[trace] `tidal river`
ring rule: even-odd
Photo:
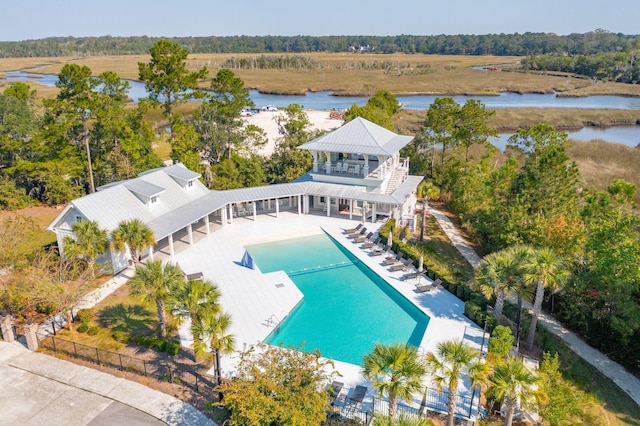
[[[524,107],[543,108],[640,109],[640,97],[605,96],[573,97],[559,97],[554,94],[526,94],[502,93],[497,96],[454,96],[455,100],[462,104],[468,99],[478,99],[489,108],[513,108]],[[260,93],[252,89],[249,94],[256,106],[260,107],[271,104],[281,107],[296,103],[301,105],[306,109],[320,110],[345,109],[355,104],[364,105],[369,98],[354,96],[334,96],[332,92],[309,92],[305,95],[273,95]],[[593,128],[586,127],[579,130],[568,132],[570,138],[584,141],[596,139],[600,139],[610,142],[618,142],[635,148],[640,142],[640,125],[621,127]],[[57,81],[57,75],[28,73],[21,71],[6,71],[6,78],[0,80],[13,81],[32,81],[47,86],[54,86]],[[433,95],[397,96],[404,108],[422,110],[428,109],[437,96]],[[147,96],[143,83],[133,80],[128,80],[131,87],[128,96],[136,103],[141,97]],[[500,148],[504,148],[508,134],[502,134],[494,143]]]

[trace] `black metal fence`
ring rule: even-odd
[[[387,400],[374,399],[371,404],[365,407],[351,404],[346,395],[335,400],[333,405],[331,415],[347,419],[356,420],[368,425],[375,415],[384,417],[388,416],[389,410],[389,405]],[[439,392],[435,389],[428,389],[425,400],[420,402],[421,407],[411,406],[397,401],[396,412],[396,416],[405,415],[410,417],[421,418],[431,417],[435,415],[447,415],[448,407],[448,391]],[[474,415],[472,402],[472,397],[467,395],[458,395],[455,413],[457,419],[456,424],[464,424],[468,423],[472,424]]]
[[[202,375],[179,366],[170,360],[147,360],[70,341],[51,335],[46,336],[38,335],[40,345],[56,353],[62,353],[78,359],[136,374],[156,379],[156,380],[179,384],[190,388],[200,393],[210,392],[215,385],[210,379]]]

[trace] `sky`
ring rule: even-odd
[[[0,12],[0,41],[15,41],[60,36],[137,36],[164,37],[253,35],[312,36],[335,35],[393,35],[482,34],[538,32],[553,33],[561,35],[604,29],[615,33],[640,34],[640,7],[637,0],[617,0],[609,11],[606,2],[591,0],[330,0],[57,0],[4,0]]]

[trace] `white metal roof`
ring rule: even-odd
[[[145,181],[141,179],[133,179],[135,180],[128,181],[123,184],[125,187],[133,192],[141,195],[148,198],[158,195],[165,191],[165,189],[152,183]]]
[[[398,135],[395,133],[359,117],[335,130],[298,147],[300,149],[315,151],[376,155],[392,156],[411,141],[414,137]]]

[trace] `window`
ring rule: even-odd
[[[187,187],[189,188],[193,187],[193,181],[188,181],[187,183]]]
[[[158,198],[158,196],[152,196],[150,199],[150,204],[153,204],[157,202]]]
[[[321,203],[325,203],[325,197],[320,197],[320,201]]]

